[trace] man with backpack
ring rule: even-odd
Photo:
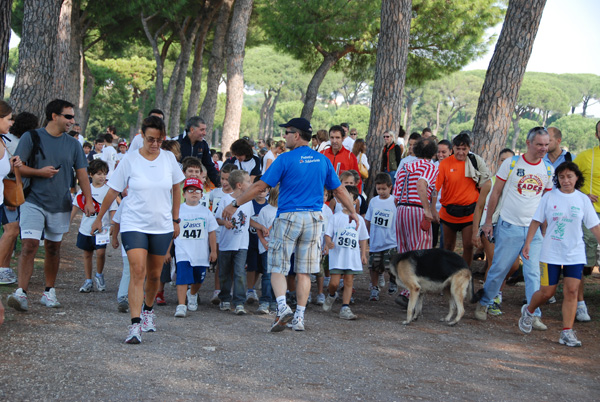
[[[481,228],[484,235],[491,241],[495,241],[495,252],[483,290],[483,294],[475,312],[475,318],[481,321],[486,320],[488,307],[499,292],[501,285],[515,259],[519,256],[524,245],[530,223],[544,193],[552,189],[554,169],[551,165],[544,162],[543,158],[547,152],[550,140],[548,131],[542,127],[533,127],[527,135],[527,152],[521,156],[505,160],[496,174],[497,179],[490,195],[485,223]],[[533,294],[540,288],[540,276],[539,259],[542,243],[542,235],[538,228],[530,248],[529,259],[523,258],[523,272],[527,302],[529,303]],[[542,323],[540,309],[535,310],[533,324],[533,329],[546,330],[546,326]],[[492,225],[493,212],[497,206],[501,211],[495,230]]]
[[[25,191],[25,202],[20,209],[20,221],[22,244],[22,249],[18,265],[18,288],[8,299],[8,305],[19,311],[28,311],[27,291],[33,271],[34,260],[40,241],[44,236],[45,256],[44,266],[45,290],[40,302],[47,307],[59,307],[61,303],[57,301],[54,286],[60,262],[60,248],[63,234],[68,232],[72,200],[70,192],[72,169],[74,169],[85,199],[84,213],[88,216],[95,212],[90,189],[90,185],[86,169],[88,164],[80,144],[76,139],[67,134],[74,121],[74,105],[66,101],[57,99],[47,105],[45,111],[47,122],[46,127],[29,131],[22,136],[15,153],[27,164],[20,168],[22,176],[31,179]]]

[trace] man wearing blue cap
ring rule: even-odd
[[[309,147],[312,134],[312,128],[309,121],[303,118],[295,118],[280,126],[286,128],[285,135],[286,146],[291,151],[282,154],[275,160],[263,176],[245,192],[223,210],[223,219],[229,219],[239,206],[255,198],[258,193],[269,187],[280,186],[277,217],[272,227],[268,251],[268,264],[273,290],[277,299],[278,307],[277,317],[271,326],[271,332],[279,332],[286,328],[286,324],[293,318],[292,328],[297,331],[304,331],[304,315],[311,284],[309,275],[318,272],[321,253],[320,244],[323,222],[322,210],[324,193],[324,188],[333,191],[338,200],[349,210],[354,211],[352,199],[339,180],[331,163],[327,158]],[[295,253],[295,269],[297,277],[297,307],[295,315],[287,304],[285,296],[287,288],[286,277],[290,269],[292,253]],[[349,219],[358,223],[358,216],[353,211]]]

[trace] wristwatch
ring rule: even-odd
[[[179,218],[177,219],[173,219],[173,222],[179,224],[181,221],[181,219]]]
[[[238,208],[239,208],[239,206],[236,199],[235,198],[231,204],[233,207]]]

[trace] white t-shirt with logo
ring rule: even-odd
[[[326,235],[331,237],[335,247],[329,251],[329,269],[340,269],[356,271],[362,271],[362,265],[359,241],[369,239],[369,235],[363,218],[359,215],[359,227],[356,231],[356,222],[349,222],[349,216],[341,212],[333,215],[328,224]]]
[[[115,168],[115,166],[117,159],[117,152],[114,147],[105,145],[102,150],[101,154],[100,155],[100,159],[107,163],[109,168],[109,172],[108,173],[107,178],[110,178]]]
[[[502,203],[500,213],[501,219],[513,225],[522,226],[529,226],[532,218],[537,208],[545,190],[551,190],[553,186],[552,179],[555,170],[551,167],[551,173],[549,176],[546,164],[541,160],[536,164],[530,164],[522,155],[517,161],[510,176],[509,175],[512,158],[508,158],[503,162],[496,175],[498,179],[504,181],[505,185],[502,194]]]
[[[378,252],[397,248],[396,233],[396,208],[393,195],[383,201],[379,196],[375,196],[370,202],[365,216],[365,220],[370,222],[370,252]]]
[[[547,220],[548,224],[544,238],[540,258],[541,262],[560,265],[586,264],[585,246],[583,239],[582,222],[588,229],[600,224],[600,221],[589,198],[578,190],[568,194],[563,193],[558,189],[554,189],[543,196],[532,219],[542,223]]]
[[[194,267],[208,267],[210,263],[209,259],[210,255],[209,238],[209,233],[215,232],[219,225],[218,225],[214,216],[209,209],[199,204],[195,206],[190,206],[186,204],[180,205],[179,218],[181,219],[180,228],[180,235],[174,240],[175,248],[175,256],[177,261],[187,261]]]
[[[88,236],[92,236],[91,233],[93,223],[96,219],[96,215],[86,217],[84,213],[81,219],[79,233]],[[95,187],[90,183],[92,198],[101,205],[109,189],[109,185],[105,184],[100,187]],[[110,224],[110,216],[108,212],[117,210],[118,206],[117,202],[113,201],[107,213],[103,216],[102,223],[103,228],[108,228]],[[73,201],[73,205],[79,207],[77,200],[77,196],[83,192],[80,189]]]
[[[248,249],[249,241],[249,234],[248,230],[250,222],[250,219],[254,212],[252,202],[249,201],[238,208],[231,218],[234,227],[231,229],[226,229],[225,226],[222,226],[218,237],[219,251],[235,251],[243,249]],[[232,203],[234,199],[230,194],[225,194],[220,202],[216,216],[217,219],[222,219],[222,213],[225,207]]]
[[[147,160],[137,151],[128,153],[119,164],[108,182],[108,186],[121,193],[128,185],[128,201],[122,214],[121,232],[134,231],[151,234],[161,234],[173,232],[172,211],[172,202],[171,191],[174,184],[181,183],[185,178],[172,152],[161,150],[159,156],[153,161]]]
[[[257,217],[256,222],[259,223],[268,229],[271,230],[274,221],[276,217],[277,212],[277,208],[269,204],[262,208]],[[259,249],[259,254],[263,254],[267,251],[259,239],[258,247]],[[264,238],[268,243],[270,239],[270,235]]]

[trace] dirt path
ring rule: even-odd
[[[347,323],[313,305],[306,310],[306,332],[267,333],[272,317],[251,314],[241,317],[222,312],[207,302],[212,292],[213,274],[209,274],[201,293],[202,302],[198,311],[183,319],[173,318],[176,302],[174,288],[167,287],[167,307],[157,307],[157,333],[144,335],[142,345],[124,345],[129,316],[116,311],[116,295],[121,267],[120,251],[112,250],[107,260],[107,292],[78,293],[83,277],[79,252],[73,244],[77,230],[74,226],[64,242],[62,266],[57,285],[57,294],[63,308],[49,309],[40,305],[43,276],[37,269],[32,280],[29,313],[7,310],[6,321],[0,329],[0,400],[85,400],[212,400],[227,401],[250,400],[408,400],[595,400],[600,390],[599,380],[600,278],[594,277],[586,287],[586,297],[593,322],[575,325],[583,348],[568,348],[557,344],[560,326],[560,302],[542,309],[549,331],[523,335],[516,326],[524,287],[514,286],[505,290],[504,316],[490,318],[484,324],[473,320],[473,305],[468,306],[464,319],[453,329],[437,321],[447,313],[447,306],[437,294],[426,296],[423,317],[409,326],[399,324],[405,316],[386,293],[379,302],[368,302],[367,275],[363,275],[356,283],[356,304],[353,308],[360,320]],[[3,302],[15,286],[2,286]],[[339,309],[339,302],[334,305],[335,314]]]

